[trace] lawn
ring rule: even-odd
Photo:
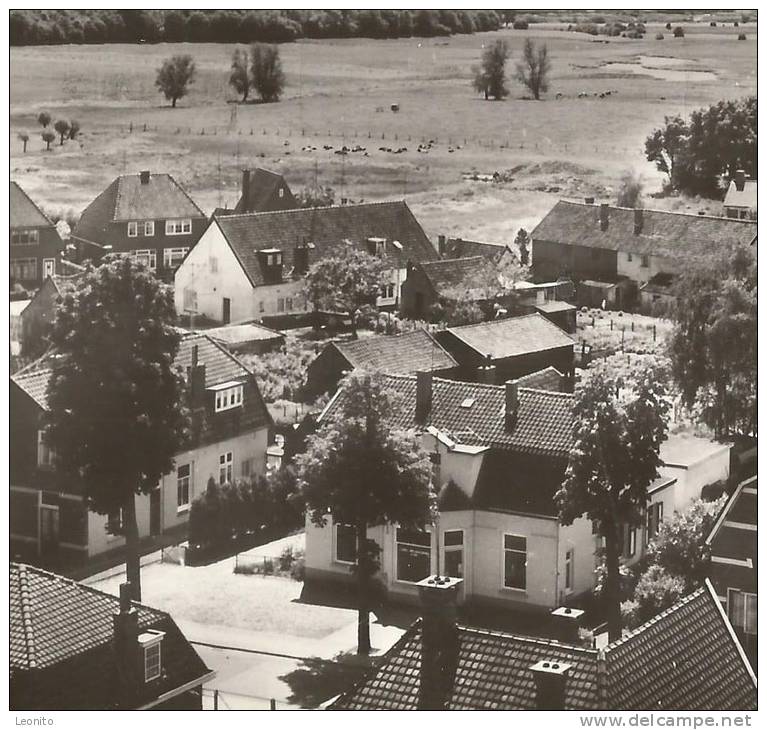
[[[44,208],[80,210],[118,174],[148,168],[173,172],[205,210],[236,200],[241,166],[258,164],[284,173],[294,189],[318,182],[355,201],[405,196],[431,237],[443,233],[507,241],[519,226],[532,227],[560,196],[611,196],[621,172],[631,166],[646,174],[649,188],[658,188],[661,179],[642,154],[643,140],[668,114],[685,113],[723,98],[756,93],[756,28],[692,26],[684,39],[653,40],[661,25],[650,24],[645,40],[609,39],[564,31],[561,23],[533,25],[528,32],[511,30],[441,39],[303,41],[280,46],[289,85],[280,104],[233,104],[235,94],[226,84],[233,45],[214,44],[71,46],[12,48],[10,52],[11,174]],[[550,92],[543,102],[529,101],[515,82],[506,102],[486,102],[471,91],[470,78],[483,46],[499,37],[507,39],[516,58],[526,37],[547,42],[553,67]],[[153,76],[162,59],[174,53],[192,53],[199,70],[197,81],[177,109],[171,109],[156,91]],[[77,119],[84,129],[80,140],[44,153],[35,116],[45,108],[56,118]],[[515,170],[512,181],[499,184],[464,181],[463,171]],[[669,78],[655,78],[667,57],[681,61],[669,69]],[[29,151],[24,155],[16,135],[24,129],[31,133]],[[334,154],[343,144],[364,146],[367,153]],[[421,139],[436,141],[428,153],[416,151]],[[408,148],[403,153],[380,151],[379,147]],[[736,42],[737,30],[745,30],[749,40]],[[389,111],[393,102],[399,103],[399,113]],[[618,91],[600,100],[599,92]],[[653,205],[679,204],[653,200]]]

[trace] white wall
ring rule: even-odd
[[[663,257],[648,255],[648,267],[642,267],[642,255],[638,253],[629,253],[625,251],[617,251],[617,274],[625,276],[641,284],[647,281],[658,273],[677,273],[679,269],[679,265],[675,262],[669,259]],[[631,255],[631,261],[628,260]]]

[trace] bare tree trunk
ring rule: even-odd
[[[620,549],[618,537],[619,525],[610,523],[605,526],[605,543],[607,574],[605,584],[605,597],[607,612],[607,617],[609,641],[612,642],[620,638],[622,634],[622,623],[620,607],[620,567],[619,563]]]
[[[357,653],[361,655],[368,655],[371,649],[369,619],[370,612],[368,591],[369,577],[369,563],[367,555],[367,525],[363,522],[359,522],[357,526],[357,578],[358,600],[358,644]]]
[[[175,108],[176,106],[176,101],[177,101],[176,97],[173,97],[172,100],[172,108]]]
[[[135,501],[135,494],[131,491],[126,498],[123,510],[123,532],[126,542],[126,576],[132,587],[133,599],[141,602],[140,561],[139,535],[136,516]]]

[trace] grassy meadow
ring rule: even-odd
[[[496,241],[509,240],[520,226],[531,228],[559,197],[594,196],[611,199],[620,174],[628,168],[643,173],[648,193],[660,189],[661,177],[643,157],[644,138],[669,115],[688,112],[719,100],[756,93],[756,24],[724,27],[685,23],[686,36],[677,40],[660,24],[649,24],[643,41],[566,32],[563,24],[532,25],[529,31],[504,30],[467,36],[430,39],[301,41],[279,47],[288,82],[283,100],[275,104],[238,104],[227,82],[234,44],[187,44],[15,47],[10,50],[11,174],[46,210],[80,210],[117,175],[145,169],[171,172],[208,213],[217,205],[236,203],[241,167],[256,164],[284,173],[294,190],[317,182],[354,201],[405,197],[431,237],[441,233]],[[508,65],[510,96],[503,102],[485,101],[471,89],[472,65],[478,62],[483,46],[500,37],[510,41],[513,61]],[[550,91],[542,102],[531,101],[513,77],[514,64],[526,37],[547,43],[553,66]],[[173,110],[153,85],[162,59],[177,53],[191,53],[199,73],[190,93]],[[45,151],[36,117],[44,109],[55,118],[77,119],[83,128],[79,140]],[[652,206],[719,210],[717,203],[658,199]],[[503,184],[466,180],[466,173],[505,172]],[[31,135],[26,155],[16,135],[23,130]],[[342,146],[366,148],[346,155],[334,154]],[[421,142],[434,141],[427,153],[416,150]],[[746,32],[748,40],[737,42],[738,32]]]

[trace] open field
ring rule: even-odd
[[[650,24],[644,41],[563,32],[560,24],[539,24],[526,31],[509,30],[443,39],[301,41],[280,46],[288,84],[283,102],[267,105],[233,103],[235,95],[226,84],[233,45],[187,44],[27,47],[11,49],[11,176],[48,210],[81,209],[118,174],[146,168],[171,172],[208,213],[218,204],[234,204],[238,196],[239,168],[258,164],[284,173],[294,190],[316,182],[336,188],[337,197],[369,200],[405,197],[431,237],[440,233],[507,241],[521,225],[530,229],[559,197],[611,196],[619,175],[629,167],[644,173],[649,190],[658,190],[662,179],[642,154],[644,139],[668,114],[685,113],[718,100],[756,93],[756,25],[722,27],[685,23],[686,38],[676,39],[659,24]],[[508,101],[484,101],[470,88],[471,66],[478,61],[483,45],[499,37],[507,38],[516,58],[526,37],[547,42],[553,65],[551,90],[543,102],[528,100],[514,81]],[[177,52],[194,55],[199,78],[177,109],[171,109],[154,87],[155,72],[162,59]],[[45,153],[35,118],[43,108],[55,117],[76,118],[84,129],[80,140]],[[463,172],[511,171],[511,181],[500,184],[463,180]],[[24,156],[16,136],[23,129],[31,135],[29,150]],[[365,153],[334,154],[342,145],[366,147]],[[692,201],[687,207],[719,212],[717,204]],[[685,205],[677,200],[656,200],[653,207]],[[417,152],[420,141],[436,140],[428,152]],[[400,153],[380,151],[379,147],[408,148]],[[736,41],[739,30],[748,34],[746,42]],[[655,41],[655,32],[664,32],[665,40]],[[400,113],[388,110],[396,101]]]

